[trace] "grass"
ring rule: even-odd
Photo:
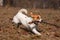
[[[38,36],[30,32],[28,32],[20,28],[21,27],[25,27],[22,25],[20,25],[19,28],[15,28],[17,27],[12,25],[14,24],[12,24],[10,18],[12,18],[18,11],[19,9],[20,11],[20,8],[10,7],[6,8],[4,7],[0,7],[0,40],[60,40],[60,27],[56,27],[51,25],[43,24],[39,24],[38,28],[40,28],[38,29],[43,31],[39,32],[43,35],[39,36]],[[40,14],[43,20],[47,21],[47,22],[55,24],[60,26],[60,10],[48,9],[29,9],[27,10],[32,11]]]

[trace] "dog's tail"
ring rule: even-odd
[[[20,11],[19,9],[19,12],[23,12],[23,13],[27,14],[27,9],[23,9],[23,7]]]

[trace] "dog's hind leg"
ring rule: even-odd
[[[23,23],[18,23],[17,26],[18,29],[20,24],[21,25]]]
[[[28,25],[30,29],[33,33],[37,35],[41,35],[36,29],[36,25],[33,23]]]
[[[17,28],[19,28],[19,24],[20,23],[16,24]]]
[[[17,29],[19,26],[20,22],[18,18],[16,17],[14,17],[12,21],[13,24],[16,25]]]

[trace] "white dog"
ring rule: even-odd
[[[34,21],[32,20],[34,19],[25,15],[26,13],[27,15],[27,10],[26,9],[23,9],[19,10],[19,11],[13,18],[12,22],[13,22],[18,25],[18,23],[22,23],[27,29],[29,29],[34,33],[38,35],[42,35],[36,30],[36,25],[33,23],[30,24],[30,22]],[[25,14],[24,15],[24,13],[25,13]],[[41,19],[40,18],[40,20],[41,20]]]

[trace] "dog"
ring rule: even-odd
[[[41,33],[39,33],[36,29],[37,26],[35,26],[37,25],[32,22],[33,20],[33,18],[32,17],[28,17],[26,14],[28,13],[27,9],[22,9],[18,11],[18,12],[13,18],[12,23],[13,21],[16,25],[20,25],[18,24],[21,23],[28,29],[31,30],[34,34],[39,35],[41,35]]]

